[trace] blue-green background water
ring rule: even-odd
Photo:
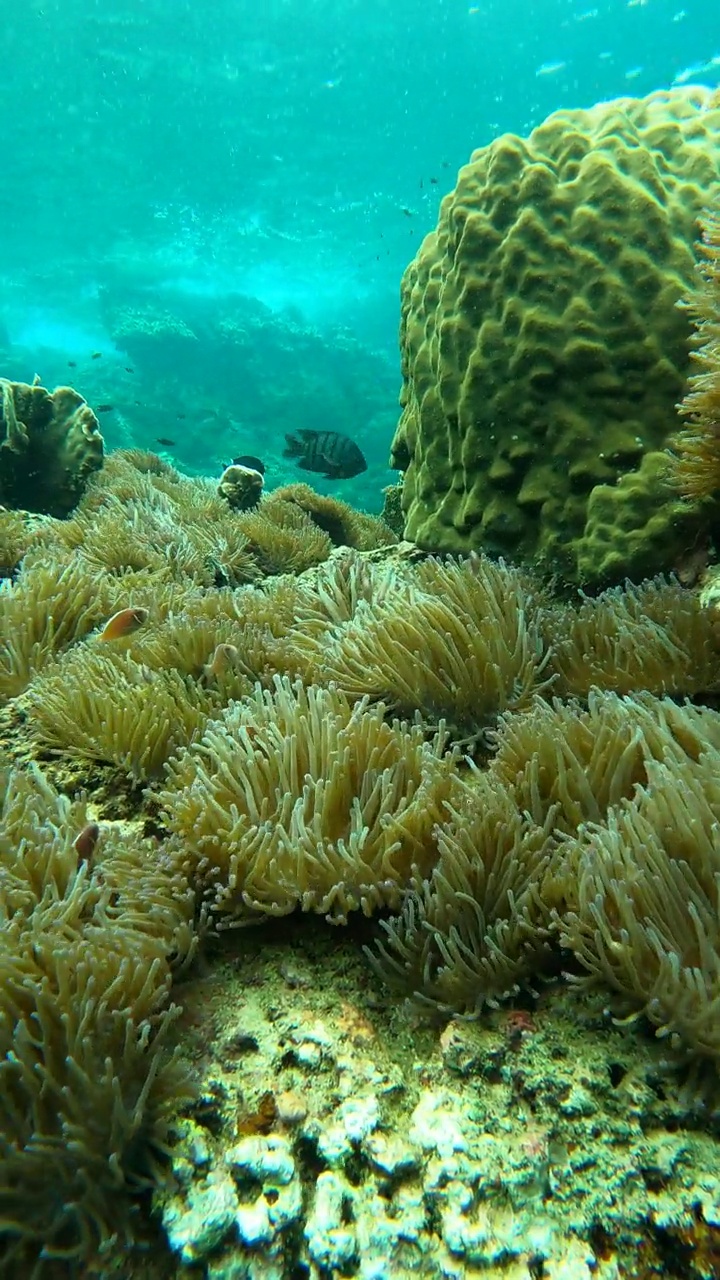
[[[300,477],[281,457],[284,431],[307,425],[343,430],[358,438],[371,464],[366,475],[341,485],[316,484],[377,510],[383,485],[394,479],[385,462],[397,412],[399,365],[396,342],[399,276],[437,217],[438,202],[471,152],[504,131],[526,133],[553,110],[685,83],[720,83],[720,5],[701,0],[411,0],[3,0],[3,73],[0,79],[2,178],[0,185],[0,354],[4,376],[72,383],[95,404],[113,404],[101,419],[107,444],[157,447],[157,435],[174,439],[171,456],[187,469],[214,472],[235,452],[260,452],[269,462],[269,484]],[[138,343],[117,337],[128,311],[173,317],[178,332]]]

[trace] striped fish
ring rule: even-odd
[[[283,452],[283,457],[296,459],[298,467],[303,470],[316,472],[330,479],[350,478],[359,474],[367,469],[366,459],[357,444],[350,437],[338,432],[307,429],[286,435],[286,447]]]

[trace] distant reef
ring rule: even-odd
[[[118,395],[110,389],[102,397],[115,400],[126,432],[119,443],[153,444],[159,420],[176,442],[175,456],[187,466],[206,471],[209,457],[227,462],[238,453],[261,453],[275,484],[293,480],[297,473],[283,457],[284,435],[310,429],[340,431],[356,439],[379,476],[376,491],[387,481],[387,454],[395,420],[399,383],[396,359],[390,354],[371,350],[352,335],[351,329],[320,332],[291,311],[277,312],[254,298],[239,294],[216,298],[193,297],[171,289],[148,292],[128,286],[103,289],[100,298],[102,318],[117,347],[126,354],[133,371],[129,377],[119,372]],[[359,506],[367,504],[368,476],[343,488]]]

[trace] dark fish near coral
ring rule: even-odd
[[[113,412],[115,407],[113,404],[108,403],[104,403],[97,406],[97,413],[104,413]]]
[[[90,359],[95,360],[102,358],[102,352],[97,351],[92,353]]]
[[[300,469],[319,473],[330,479],[350,478],[359,474],[367,469],[367,462],[361,450],[353,440],[342,433],[330,431],[301,430],[294,435],[286,434],[286,447],[283,453],[283,457],[296,459]]]
[[[170,448],[175,447],[176,443],[173,439],[166,437],[156,437],[156,443],[164,447]]]
[[[232,465],[242,466],[256,471],[260,474],[264,476],[265,472],[265,464],[261,459],[253,455],[241,455],[232,459]]]

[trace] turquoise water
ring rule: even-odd
[[[423,236],[435,224],[439,200],[471,152],[504,131],[526,133],[553,110],[690,82],[714,86],[720,81],[720,5],[681,0],[503,0],[468,5],[464,0],[192,0],[5,0],[0,116],[3,122],[3,180],[0,186],[0,346],[6,375],[72,382],[92,401],[113,403],[102,425],[108,444],[152,444],[157,433],[176,439],[176,460],[189,469],[214,469],[228,450],[261,449],[273,458],[290,402],[302,402],[302,421],[354,431],[370,458],[364,498],[394,477],[385,467],[399,382],[396,342],[399,278]],[[237,293],[261,303],[243,351],[225,352],[228,376],[198,348],[192,370],[174,347],[128,354],[113,332],[119,306],[161,305],[193,329],[203,324],[209,350],[215,309]],[[222,419],[215,452],[207,458],[190,426],[204,407]],[[242,404],[250,364],[256,384],[275,382],[273,404],[257,390]],[[330,381],[332,405],[325,406],[317,384]],[[278,325],[267,351],[255,338]],[[365,372],[354,380],[355,354]]]

